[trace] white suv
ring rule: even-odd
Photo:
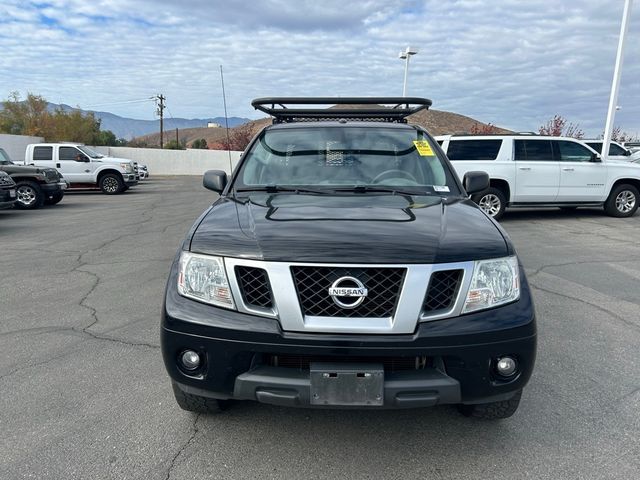
[[[640,151],[636,152],[635,153],[616,142],[611,142],[608,156],[608,160],[629,161],[634,161],[640,159]],[[603,146],[603,140],[581,140],[586,144],[597,152],[601,154]]]
[[[573,138],[540,136],[533,134],[513,135],[463,136],[440,136],[435,138],[451,161],[461,179],[467,172],[480,170],[488,173],[490,177],[490,188],[472,197],[486,213],[498,220],[502,216],[506,207],[556,206],[561,208],[572,209],[583,206],[602,206],[607,214],[617,217],[631,217],[638,208],[640,184],[640,165],[632,162],[602,161],[598,153],[583,143]]]

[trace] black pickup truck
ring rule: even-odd
[[[274,98],[254,100],[253,105],[275,119],[251,141],[229,180],[223,171],[206,171],[203,185],[221,196],[198,218],[179,249],[169,275],[162,315],[161,338],[163,356],[179,407],[196,412],[218,412],[234,400],[251,400],[275,405],[327,408],[400,408],[455,404],[464,415],[493,419],[510,417],[516,410],[535,363],[536,331],[534,308],[525,273],[506,232],[471,201],[468,195],[486,189],[490,180],[485,172],[468,172],[461,181],[435,140],[422,127],[406,124],[406,117],[432,105],[426,98]],[[316,108],[339,103],[343,108]]]
[[[62,175],[55,168],[47,168],[19,165],[14,164],[4,149],[0,148],[0,171],[4,171],[12,177],[16,184],[17,196],[17,200],[15,206],[22,209],[34,209],[39,208],[46,204],[51,205],[59,203],[64,198],[64,193],[68,186]]]
[[[0,171],[0,209],[5,209],[12,208],[16,202],[16,187],[15,183],[11,177],[4,172]]]

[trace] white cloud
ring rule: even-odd
[[[86,106],[148,97],[159,92],[166,94],[171,115],[188,117],[215,116],[222,112],[219,65],[224,65],[230,115],[256,116],[249,104],[253,97],[269,95],[393,95],[401,93],[403,66],[396,54],[408,44],[419,47],[420,53],[411,59],[409,93],[434,99],[434,108],[453,111],[518,130],[532,130],[558,112],[595,135],[603,130],[622,7],[593,0],[575,1],[568,5],[548,0],[515,1],[466,0],[450,2],[365,0],[361,2],[276,0],[253,2],[234,0],[219,1],[123,0],[51,0],[41,4],[7,0],[0,7],[0,97],[14,90],[38,92],[54,102]],[[633,133],[640,132],[640,60],[636,46],[640,44],[640,12],[633,12],[629,33],[616,123]],[[106,106],[102,109],[123,115],[150,118],[154,110],[152,102]]]

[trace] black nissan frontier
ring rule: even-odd
[[[251,141],[229,179],[224,171],[206,171],[202,184],[221,196],[194,222],[171,266],[162,313],[161,338],[163,357],[178,405],[189,412],[212,413],[225,409],[234,399],[297,407],[377,409],[456,405],[464,415],[492,419],[507,418],[515,412],[534,366],[536,350],[535,315],[529,285],[511,241],[503,229],[468,197],[487,188],[490,180],[485,172],[468,172],[461,181],[435,140],[422,127],[408,124],[406,117],[432,105],[430,100],[412,97],[300,98],[259,98],[251,104],[274,119]]]

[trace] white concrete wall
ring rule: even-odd
[[[166,150],[146,148],[118,147],[91,147],[100,153],[116,157],[129,159],[147,165],[151,176],[158,175],[202,175],[205,171],[214,169],[223,170],[230,174],[229,156],[228,151],[191,149],[183,150]],[[241,151],[231,151],[231,158],[234,168],[240,157]]]
[[[41,137],[4,134],[0,134],[0,147],[4,149],[15,163],[23,163],[25,158],[26,146],[32,143],[41,143],[45,139]]]

